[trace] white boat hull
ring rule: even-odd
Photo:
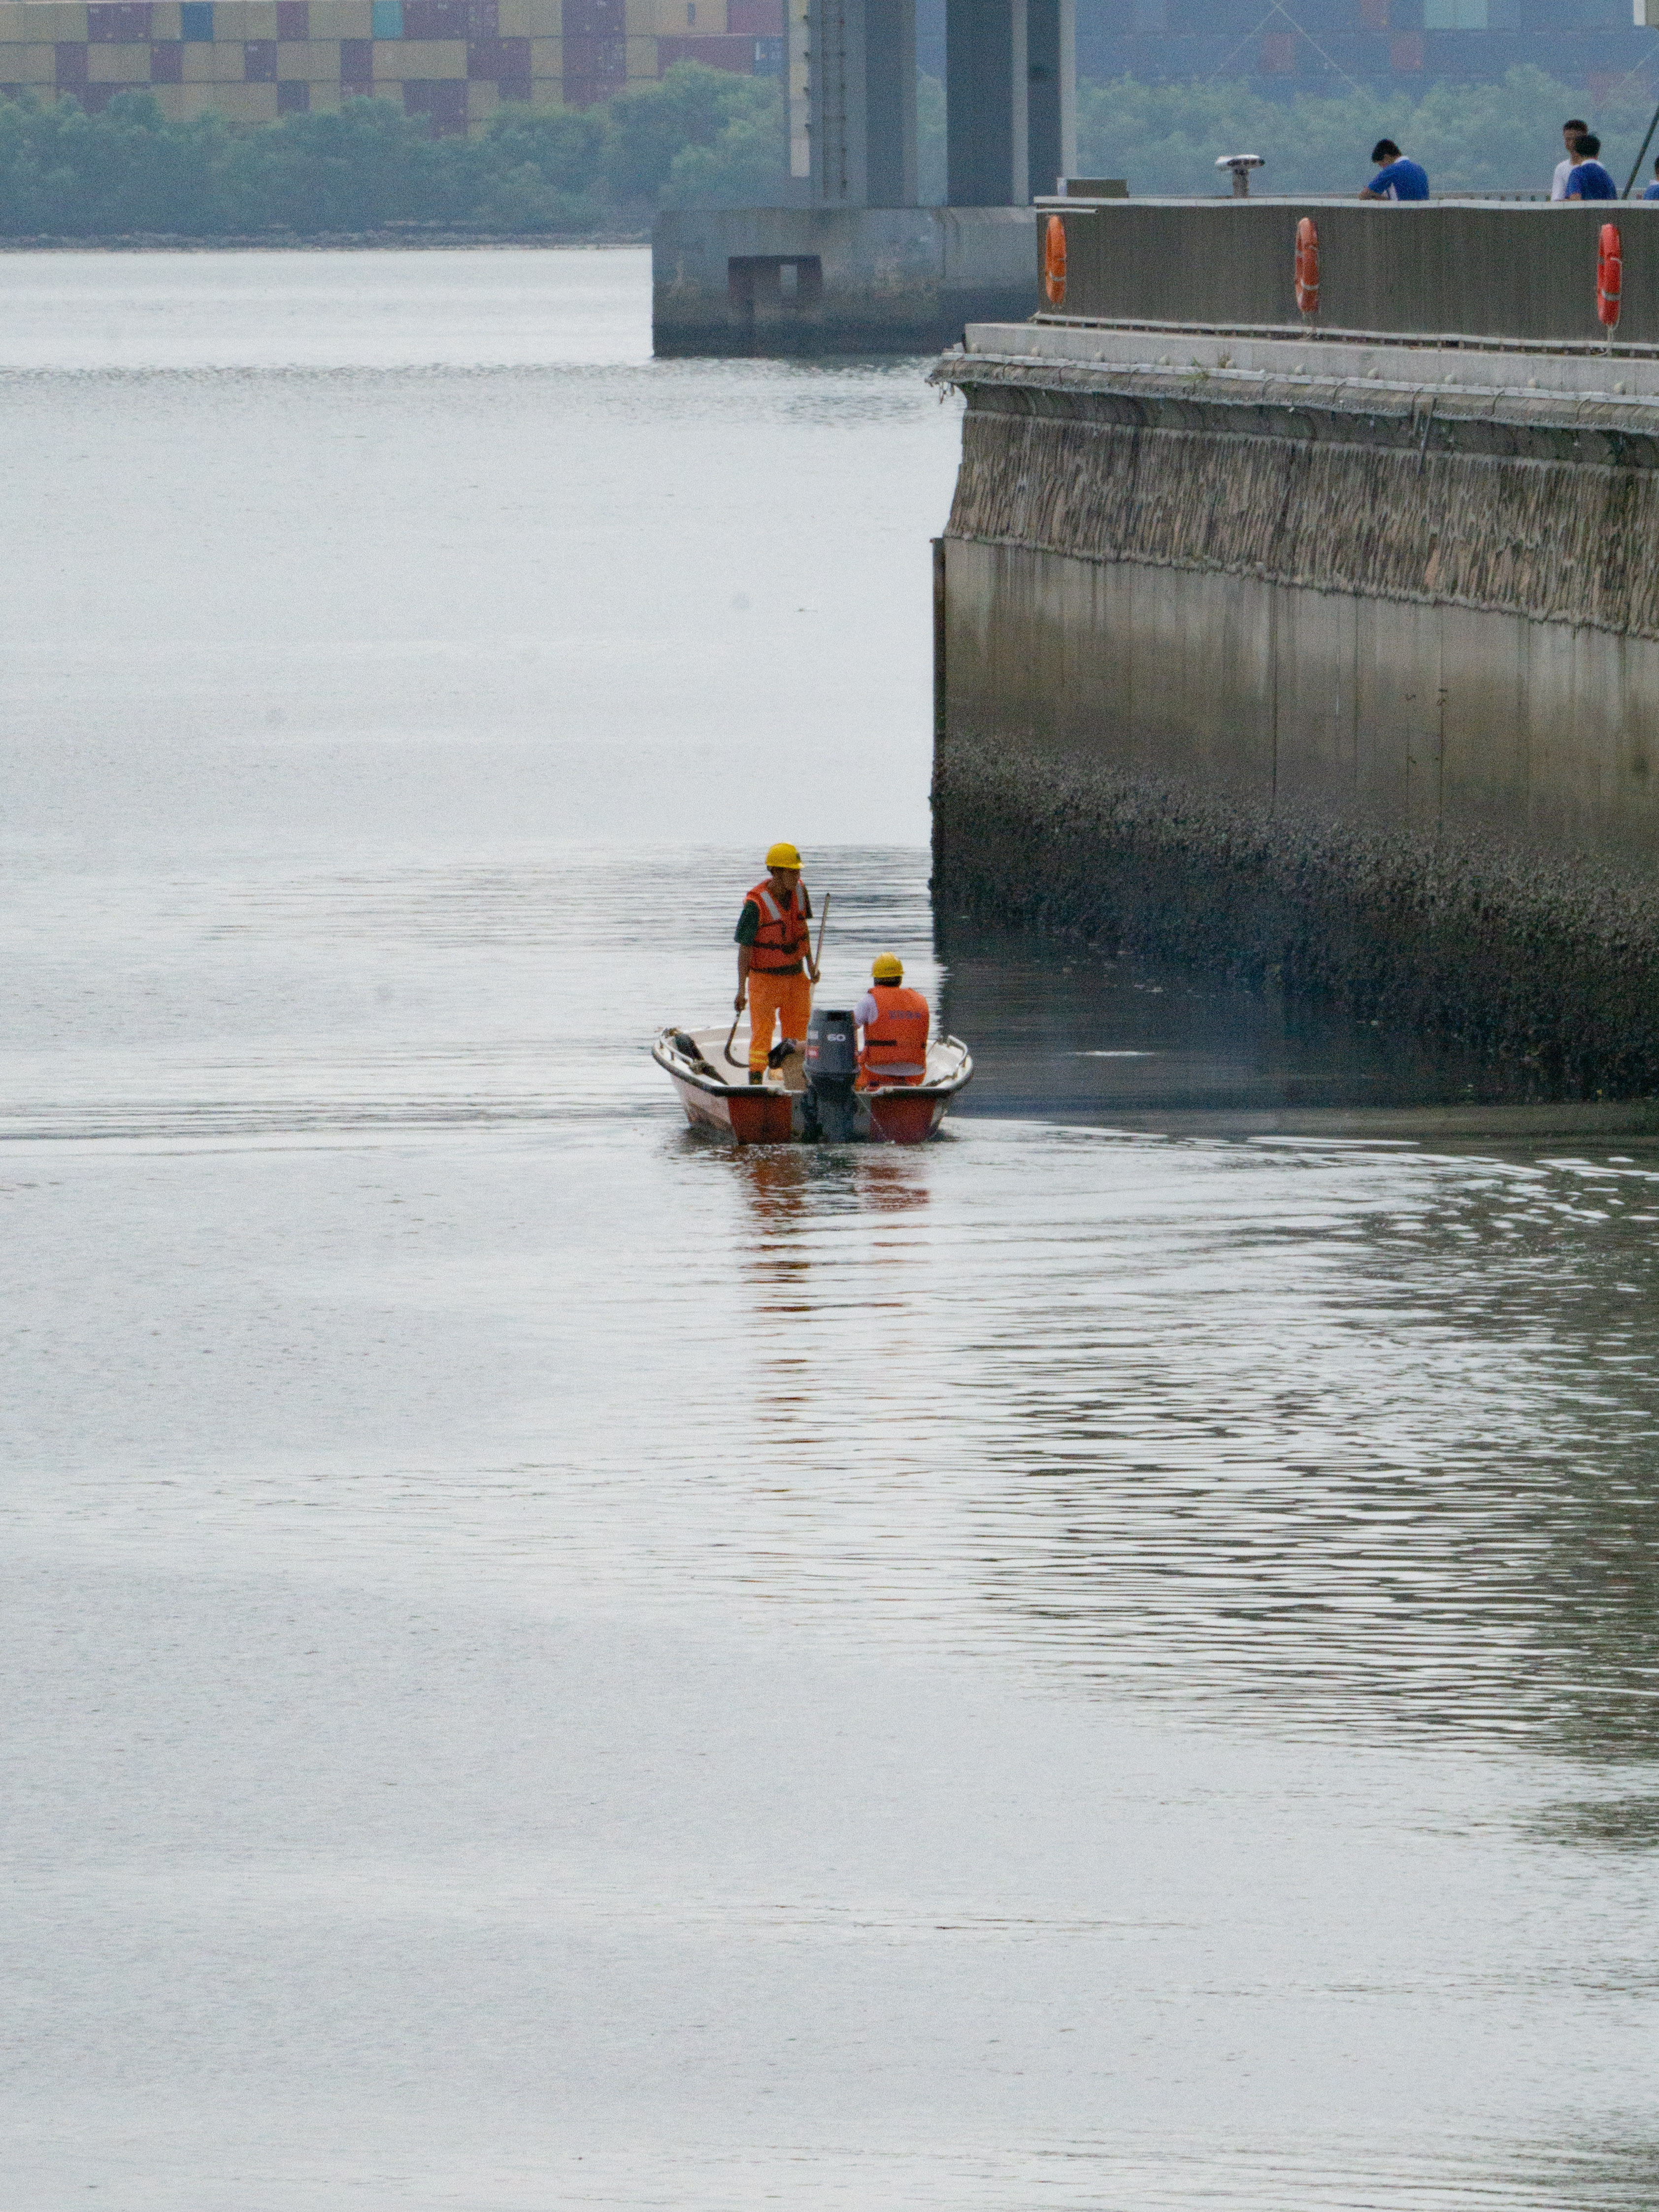
[[[725,1031],[690,1032],[670,1028],[659,1034],[652,1056],[667,1073],[690,1122],[718,1132],[740,1145],[806,1141],[812,1134],[805,1114],[806,1091],[770,1070],[762,1085],[747,1082],[746,1045],[732,1047],[737,1065],[723,1074]],[[972,1059],[960,1040],[947,1038],[929,1046],[927,1078],[920,1084],[854,1091],[853,1141],[915,1144],[936,1133],[951,1103],[972,1078]],[[693,1046],[695,1057],[684,1048],[684,1041]]]

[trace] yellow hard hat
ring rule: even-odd
[[[799,871],[802,866],[799,852],[793,843],[784,841],[772,844],[764,856],[768,868],[781,868]]]
[[[903,972],[902,964],[897,957],[889,951],[878,957],[872,963],[872,979],[878,981],[897,981],[902,979]]]

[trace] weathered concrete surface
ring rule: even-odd
[[[653,231],[653,346],[659,356],[929,352],[957,339],[969,322],[1027,316],[1037,300],[1029,210],[1011,208],[794,209],[672,211],[658,216]],[[796,273],[780,283],[785,265]]]
[[[1371,400],[1440,395],[1440,409],[1464,417],[1484,411],[1495,421],[1523,420],[1528,405],[1542,418],[1565,422],[1563,401],[1576,394],[1595,407],[1659,395],[1659,347],[1620,337],[1577,340],[1425,337],[1407,333],[1229,329],[1162,322],[1091,324],[1037,317],[1012,324],[971,325],[963,335],[978,373],[1002,356],[1039,388],[1109,390],[1139,368],[1176,371],[1162,380],[1172,391],[1190,391],[1197,380],[1214,376],[1218,394],[1248,398],[1268,383],[1278,396],[1329,397],[1349,411],[1368,411]]]
[[[1659,541],[1659,399],[1567,389],[1461,390],[1295,374],[1291,349],[1264,375],[1146,360],[1058,364],[1015,356],[1016,331],[941,368],[969,396],[963,469],[943,553],[942,687],[935,787],[936,894],[947,934],[953,913],[1039,924],[1337,997],[1359,1014],[1462,1042],[1522,1091],[1626,1095],[1659,1089],[1659,617],[1650,546]]]

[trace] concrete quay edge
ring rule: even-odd
[[[962,349],[942,356],[938,373],[956,382],[979,361],[1018,362],[1034,369],[1137,372],[1189,379],[1197,373],[1240,392],[1268,378],[1310,390],[1323,386],[1363,398],[1369,389],[1443,394],[1446,404],[1500,396],[1527,403],[1575,398],[1615,408],[1659,399],[1659,347],[1625,349],[1527,343],[1512,346],[1428,337],[1409,339],[1358,332],[1310,337],[1286,331],[1152,324],[1056,324],[1032,322],[969,324]],[[1455,368],[1438,368],[1439,357],[1455,358]]]
[[[1079,332],[1140,332],[1165,338],[1186,336],[1292,341],[1304,347],[1316,344],[1395,348],[1408,354],[1431,350],[1480,354],[1582,357],[1599,361],[1659,359],[1659,344],[1600,331],[1595,337],[1475,335],[1427,325],[1415,331],[1384,331],[1369,326],[1346,326],[1306,318],[1295,321],[1265,322],[1240,319],[1176,319],[1148,315],[1091,316],[1040,307],[1030,317],[1018,319],[1021,330]]]
[[[963,390],[975,412],[1015,414],[1142,428],[1201,431],[1221,439],[1261,438],[1302,443],[1364,446],[1651,471],[1659,467],[1659,398],[1603,401],[1595,397],[1366,383],[1136,365],[1118,368],[1068,364],[1060,366],[988,355],[946,355],[930,374],[929,381]]]

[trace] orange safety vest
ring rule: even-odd
[[[790,975],[800,973],[802,950],[810,942],[810,930],[805,913],[805,890],[799,883],[787,899],[781,901],[769,878],[752,888],[746,898],[756,904],[761,920],[757,934],[750,947],[751,973]]]
[[[870,988],[878,1009],[877,1020],[866,1027],[864,1045],[860,1056],[866,1083],[920,1082],[925,1075],[929,1024],[928,1003],[921,994],[906,987],[873,983]]]

